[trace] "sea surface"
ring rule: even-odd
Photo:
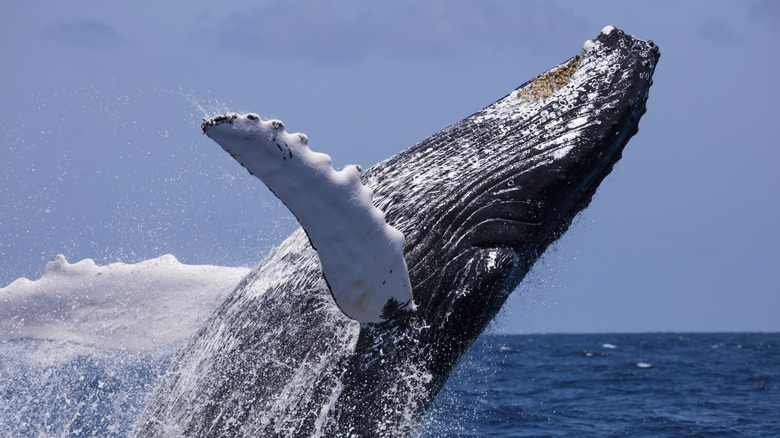
[[[426,417],[419,431],[419,437],[551,437],[612,436],[711,437],[780,437],[780,334],[723,333],[703,334],[655,333],[651,334],[511,335],[482,335],[455,371]],[[151,354],[131,354],[102,351],[67,343],[35,340],[0,342],[0,437],[125,437],[159,376],[170,363],[174,351]]]
[[[426,437],[598,437],[604,436],[665,437],[780,437],[780,334],[715,333],[711,334],[615,334],[482,336],[477,342],[464,362],[453,375],[432,408]]]

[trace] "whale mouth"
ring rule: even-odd
[[[534,232],[543,224],[537,213],[537,207],[530,201],[525,200],[521,201],[507,201],[483,206],[475,210],[467,220],[469,224],[464,229],[457,241],[451,242],[455,247],[464,246],[479,248],[491,248],[495,247],[512,248],[518,250],[525,237]]]
[[[541,226],[541,223],[532,223],[516,220],[504,218],[493,218],[482,221],[476,224],[467,231],[470,237],[468,240],[468,246],[479,248],[493,248],[497,247],[508,248],[515,248],[518,242],[532,230]]]

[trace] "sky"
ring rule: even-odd
[[[61,253],[72,263],[88,257],[101,264],[117,261],[132,263],[170,253],[184,263],[253,266],[298,225],[270,192],[199,131],[201,118],[231,111],[250,112],[283,120],[289,132],[306,132],[312,149],[330,154],[336,168],[349,164],[373,165],[499,99],[527,80],[574,55],[607,24],[640,38],[654,40],[662,49],[645,115],[618,165],[567,234],[549,250],[505,306],[490,330],[503,333],[706,331],[780,331],[780,171],[780,144],[775,135],[780,95],[775,79],[780,39],[780,3],[769,0],[680,2],[443,0],[385,2],[300,0],[239,2],[187,1],[155,3],[63,1],[8,2],[0,19],[0,121],[0,287],[20,277],[39,278],[48,260]]]

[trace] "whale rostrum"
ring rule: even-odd
[[[414,309],[398,312],[380,322],[361,325],[338,309],[328,288],[318,256],[304,231],[297,230],[246,276],[180,353],[154,394],[135,427],[134,436],[394,437],[412,434],[452,370],[546,248],[566,231],[576,214],[585,208],[639,126],[660,52],[652,41],[641,41],[609,25],[572,58],[529,81],[496,102],[359,174],[361,179],[373,192],[373,204],[384,213],[387,223],[405,235],[403,252],[414,297]]]

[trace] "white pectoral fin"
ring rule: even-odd
[[[365,244],[360,248],[364,254],[354,254],[352,268],[339,270],[328,269],[328,262],[322,259],[324,276],[328,280],[335,302],[346,315],[363,323],[381,323],[400,311],[409,311],[414,309],[413,297],[406,265],[401,252],[379,251],[372,254],[370,249],[379,247],[380,238],[367,238]]]
[[[341,171],[334,171],[329,155],[310,151],[305,134],[288,134],[284,129],[283,123],[277,120],[264,121],[254,114],[241,115],[230,114],[205,121],[202,126],[205,133],[234,157],[252,174],[261,179],[298,219],[318,253],[324,275],[336,303],[345,315],[362,323],[380,323],[395,311],[414,309],[408,272],[403,255],[403,234],[385,221],[384,214],[372,204],[373,192],[361,182],[359,167],[348,167]]]

